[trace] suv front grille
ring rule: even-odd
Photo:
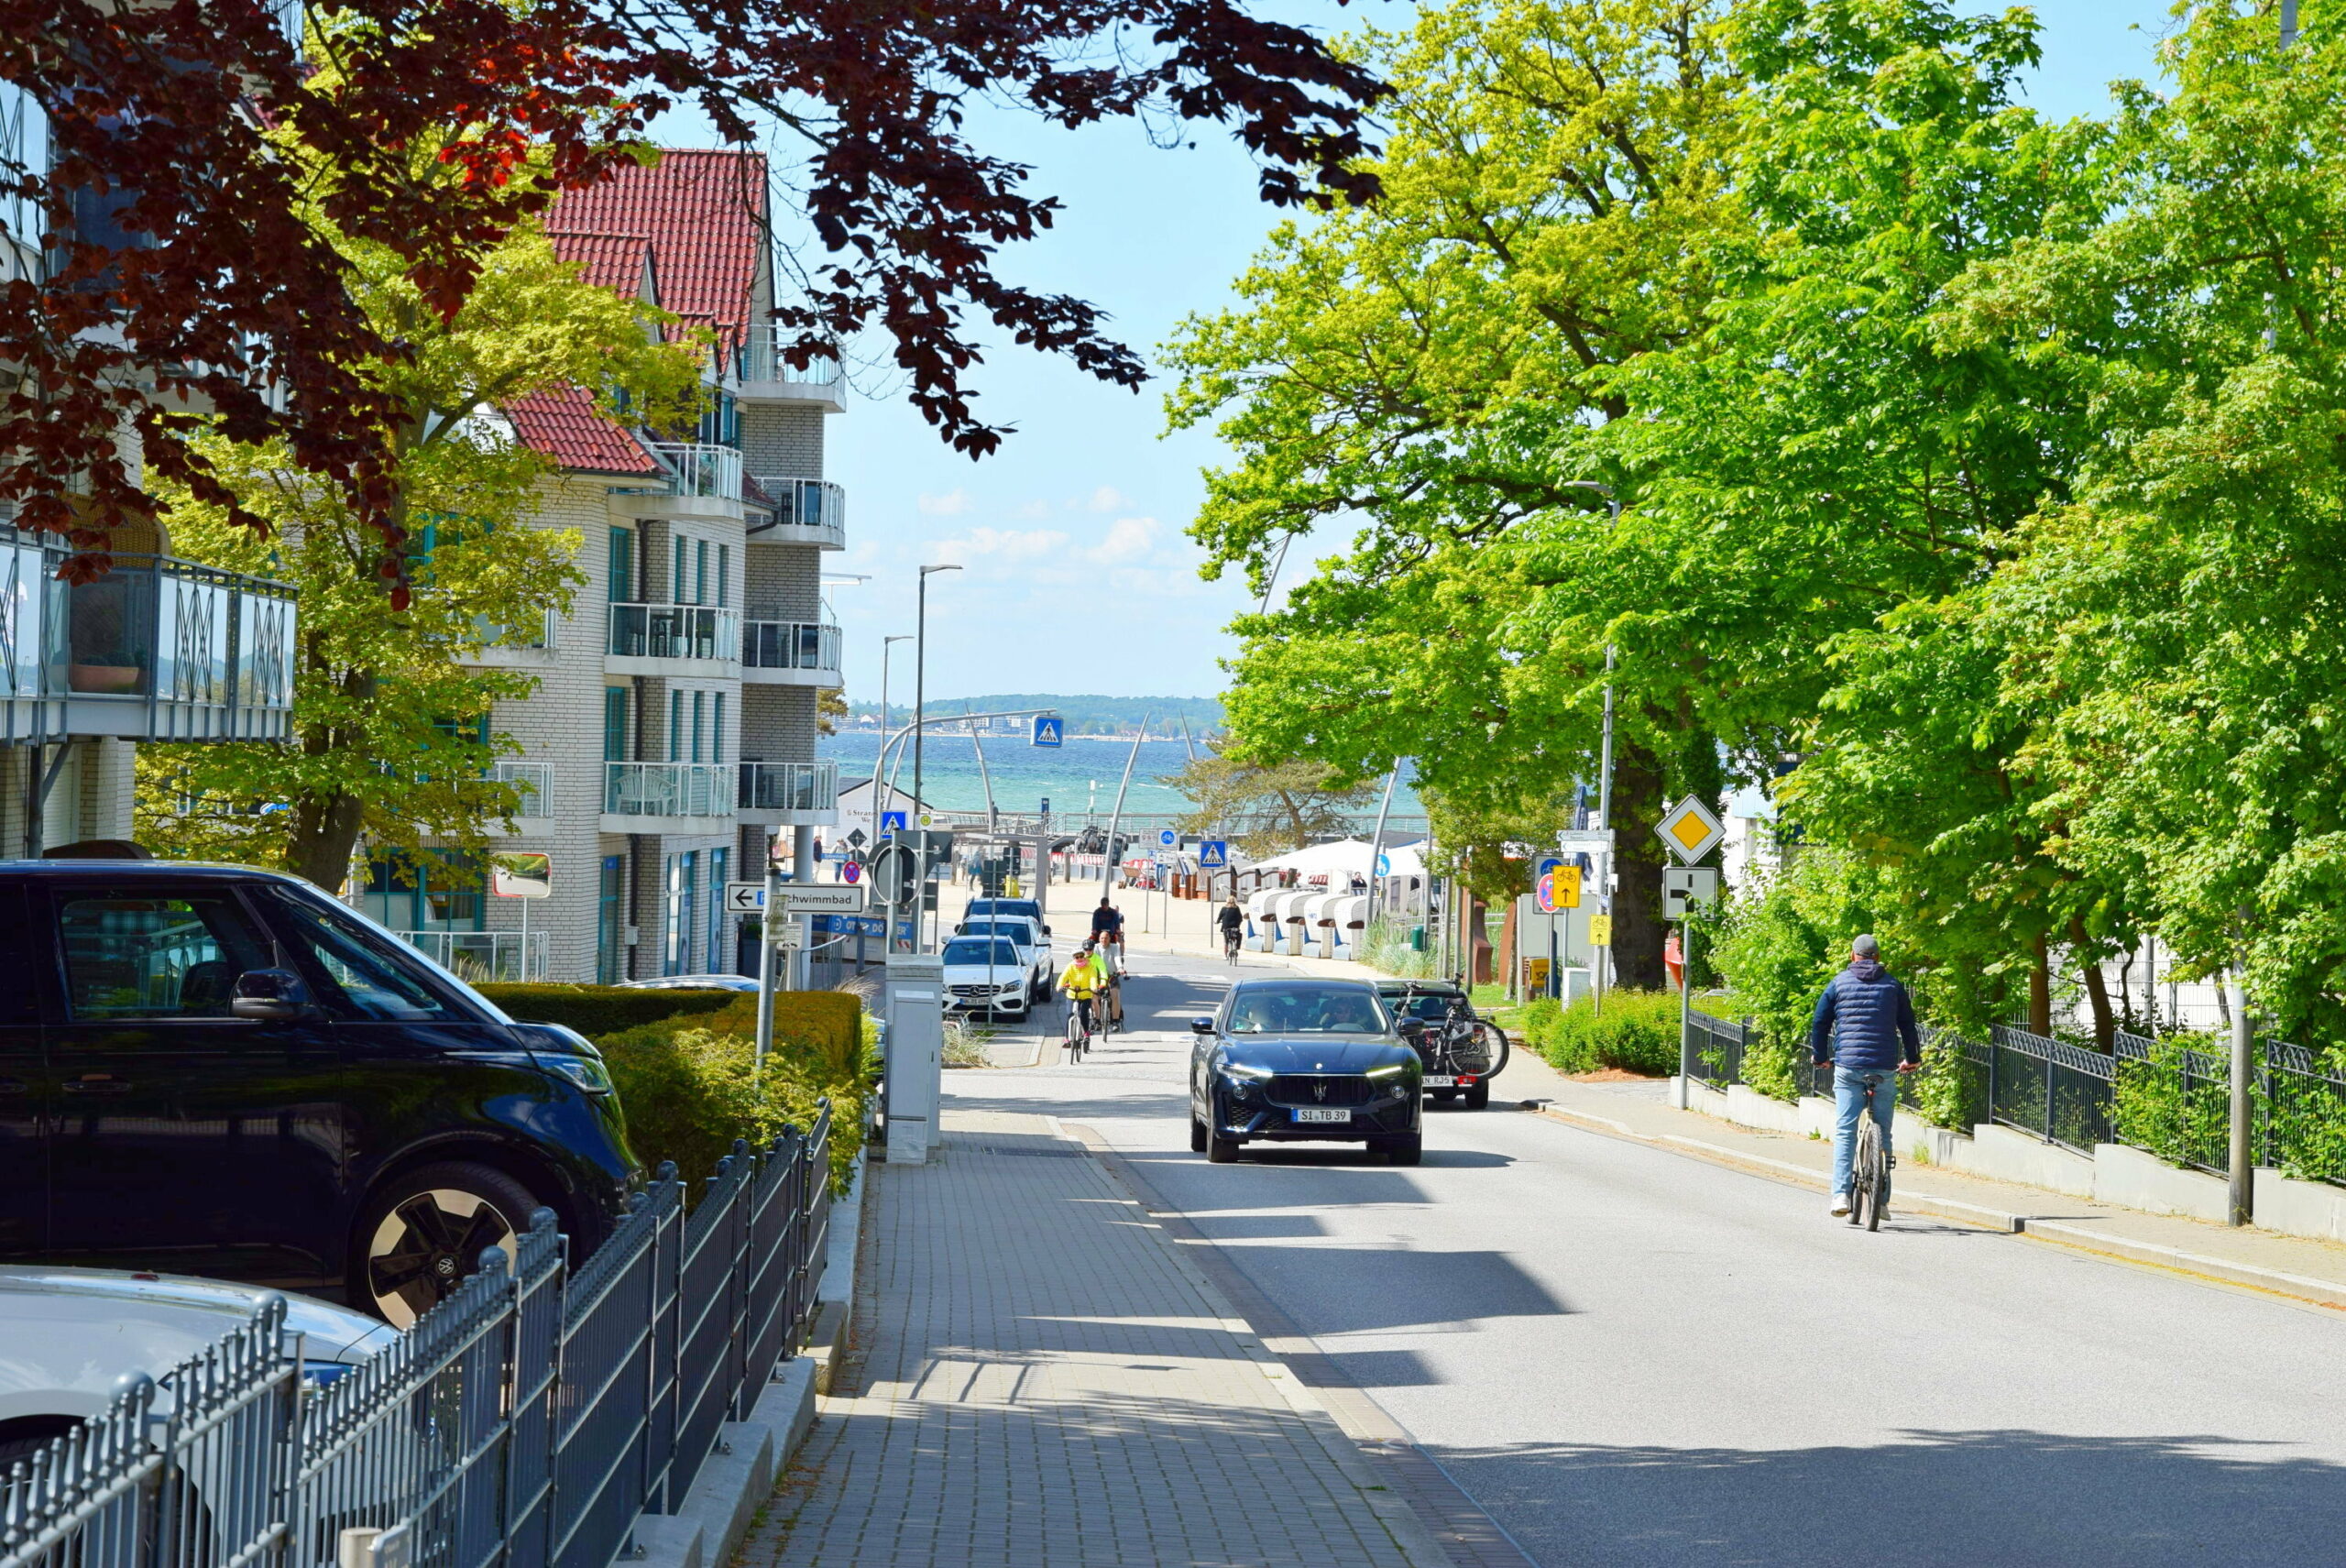
[[[1373,1100],[1373,1085],[1365,1077],[1353,1076],[1288,1074],[1273,1076],[1266,1086],[1266,1098],[1274,1103],[1290,1107],[1328,1106],[1354,1107],[1367,1104]]]

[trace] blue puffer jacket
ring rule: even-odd
[[[1902,1060],[1920,1062],[1920,1041],[1913,1006],[1905,988],[1874,959],[1856,959],[1826,986],[1814,1010],[1811,1040],[1813,1059],[1820,1065],[1829,1059],[1849,1069],[1892,1069]]]

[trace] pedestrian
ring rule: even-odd
[[[1920,1065],[1920,1036],[1908,991],[1880,964],[1877,939],[1869,934],[1854,938],[1849,964],[1827,983],[1815,1007],[1811,1030],[1812,1060],[1816,1067],[1833,1064],[1836,1115],[1830,1212],[1836,1217],[1849,1213],[1851,1168],[1858,1119],[1864,1113],[1867,1087],[1872,1088],[1872,1111],[1887,1149],[1892,1134],[1898,1073],[1914,1071]]]
[[[1662,956],[1672,990],[1683,989],[1684,983],[1683,964],[1683,952],[1681,936],[1678,930],[1672,929],[1666,938]]]

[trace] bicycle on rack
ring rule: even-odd
[[[1490,1080],[1506,1068],[1512,1050],[1506,1033],[1475,1014],[1462,981],[1388,981],[1378,987],[1387,1003],[1401,1018],[1403,1036],[1418,1051],[1424,1068],[1421,1082],[1436,1102],[1461,1101],[1466,1110],[1482,1110],[1489,1105]]]

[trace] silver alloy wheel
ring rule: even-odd
[[[376,1311],[396,1328],[407,1329],[470,1276],[480,1255],[492,1246],[503,1249],[510,1266],[517,1255],[517,1223],[479,1194],[456,1189],[433,1188],[406,1198],[383,1216],[369,1239],[366,1262],[367,1288]]]

